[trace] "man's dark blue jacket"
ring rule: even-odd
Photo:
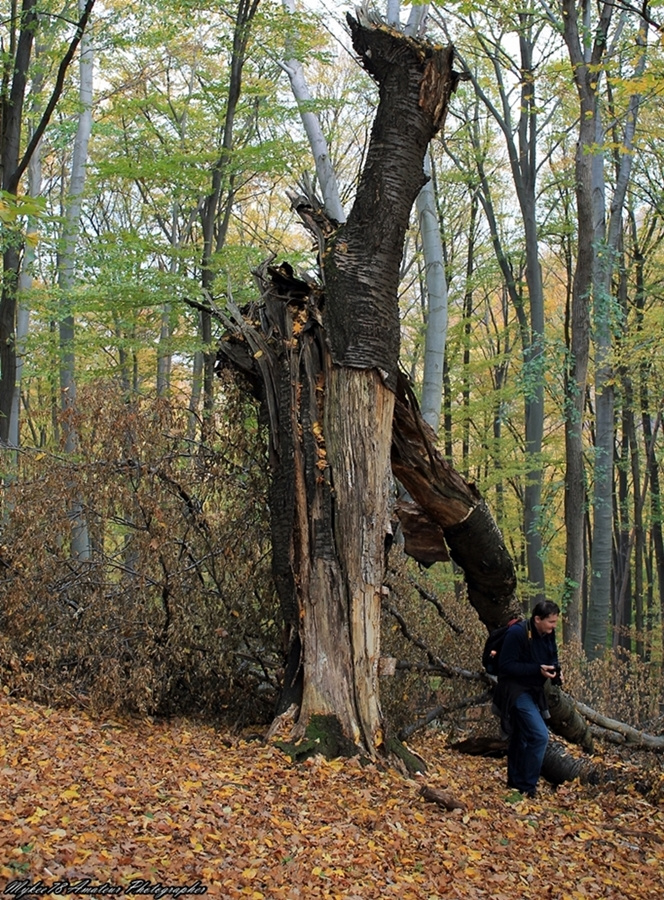
[[[541,634],[536,629],[533,618],[529,620],[516,623],[507,632],[500,653],[499,662],[498,685],[494,700],[500,710],[503,729],[510,734],[509,714],[516,698],[526,691],[530,693],[542,711],[544,717],[548,719],[548,711],[544,691],[545,678],[539,669],[543,665],[558,665],[558,654],[555,633]]]

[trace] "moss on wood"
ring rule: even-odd
[[[356,756],[360,753],[358,746],[344,735],[338,718],[333,715],[312,715],[309,721],[303,738],[296,742],[279,741],[275,744],[295,762],[301,762],[320,753],[327,759]]]

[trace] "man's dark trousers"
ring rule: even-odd
[[[511,711],[513,730],[508,747],[508,784],[524,793],[534,793],[539,777],[544,756],[549,738],[549,733],[539,708],[532,696],[525,691],[517,699]]]

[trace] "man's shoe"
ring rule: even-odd
[[[536,789],[526,790],[518,787],[512,782],[508,780],[507,786],[511,789],[519,792],[525,797],[531,799],[535,798],[537,794]]]

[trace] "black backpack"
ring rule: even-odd
[[[505,637],[509,628],[518,623],[524,619],[514,618],[504,625],[492,631],[487,638],[484,647],[482,657],[482,664],[485,671],[490,675],[497,676],[499,667],[499,657]]]

